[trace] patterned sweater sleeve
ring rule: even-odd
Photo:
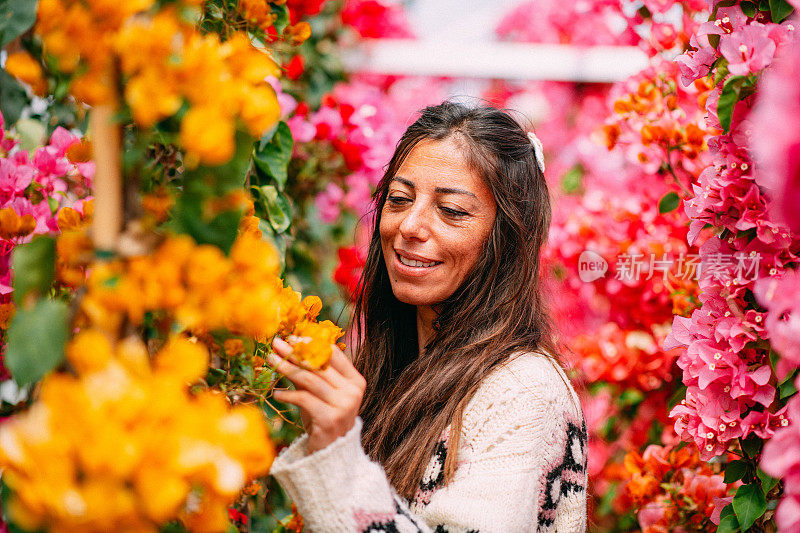
[[[447,433],[439,443],[415,498],[410,504],[396,494],[380,465],[370,460],[360,445],[361,420],[345,435],[321,450],[306,456],[306,440],[303,436],[281,453],[270,471],[294,500],[310,532],[421,532],[428,533],[474,532],[585,531],[586,511],[585,427],[572,390],[561,373],[542,357],[530,355],[513,361],[485,379],[464,413],[457,465],[452,482],[444,485],[442,469],[447,453]]]

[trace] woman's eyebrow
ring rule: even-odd
[[[474,193],[461,189],[449,187],[436,187],[434,192],[441,194],[459,194],[468,195],[477,198],[477,197]],[[392,181],[397,181],[407,186],[412,189],[416,188],[413,182],[404,178],[398,176],[392,177]]]

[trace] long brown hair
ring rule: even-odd
[[[382,464],[394,488],[407,499],[412,499],[443,430],[451,423],[449,452],[445,464],[445,483],[452,479],[463,411],[484,377],[516,351],[535,351],[556,354],[552,336],[552,325],[543,300],[540,273],[540,251],[547,238],[551,217],[549,191],[525,131],[508,113],[492,107],[471,107],[460,103],[446,102],[423,109],[419,118],[405,131],[372,198],[375,211],[373,231],[354,311],[357,343],[353,364],[366,379],[367,386],[360,414],[365,424],[361,442],[370,457]],[[379,228],[389,183],[412,149],[423,139],[439,140],[458,135],[470,165],[485,179],[497,203],[497,216],[480,258],[461,286],[437,308],[433,337],[419,354],[416,324],[416,307],[399,301],[393,294],[381,247]]]

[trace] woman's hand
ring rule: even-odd
[[[312,371],[304,369],[288,360],[292,350],[291,345],[282,339],[276,337],[272,345],[275,353],[269,355],[269,362],[295,385],[296,390],[276,390],[272,393],[277,401],[293,404],[299,406],[304,427],[308,435],[307,448],[309,454],[324,448],[339,437],[345,435],[354,425],[366,387],[366,382],[347,357],[336,345],[332,346],[333,353],[328,367],[323,370]]]

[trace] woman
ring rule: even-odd
[[[353,363],[337,348],[328,369],[309,373],[286,360],[291,354],[291,344],[276,338],[272,363],[296,385],[296,391],[275,391],[276,400],[299,405],[306,433],[278,456],[271,472],[295,501],[309,531],[356,532],[378,531],[493,532],[586,530],[586,432],[579,401],[557,361],[540,285],[540,254],[550,224],[550,207],[540,150],[513,118],[499,110],[447,102],[426,108],[404,134],[375,193],[376,219],[354,315],[359,340]]]

